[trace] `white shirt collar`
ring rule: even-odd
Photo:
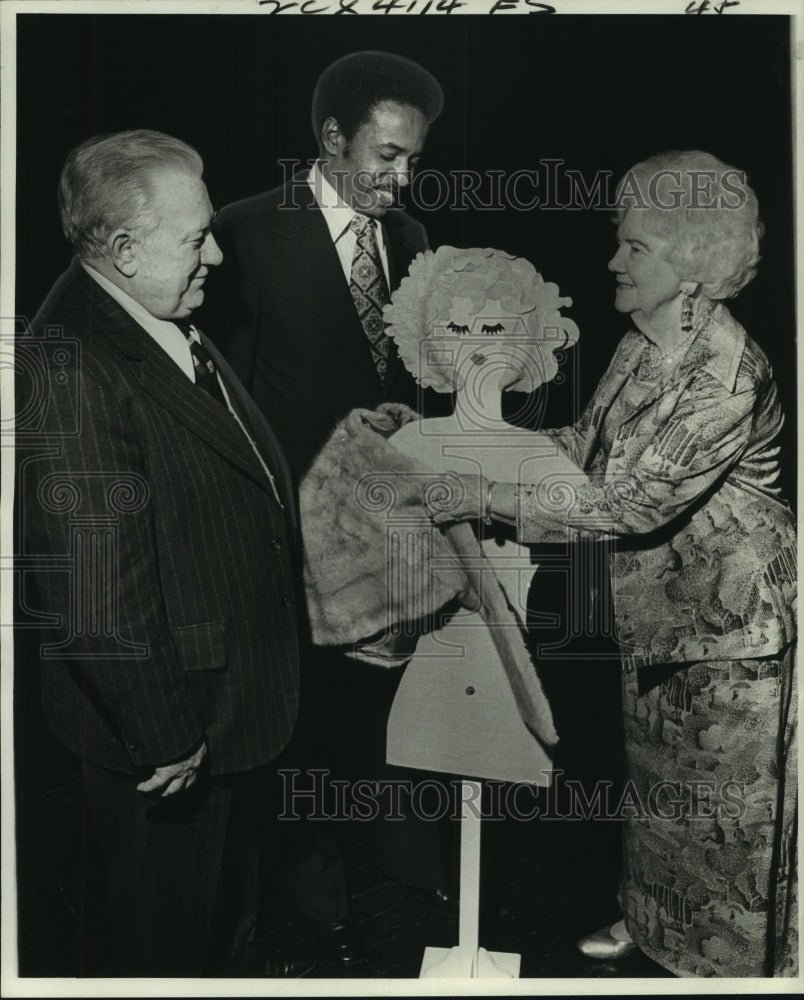
[[[173,322],[155,317],[126,292],[84,261],[80,265],[131,317],[139,325],[146,331],[191,380],[195,380],[192,364],[192,359],[186,337]]]
[[[328,227],[333,243],[337,243],[346,232],[353,217],[360,216],[356,211],[343,200],[321,171],[318,160],[308,173],[308,182],[313,192],[317,204],[320,209]],[[376,224],[375,220],[369,217],[374,226],[380,245],[384,245],[382,226]]]
[[[94,280],[98,282],[104,290],[116,300],[127,313],[149,332],[153,329],[161,329],[167,326],[175,329],[175,324],[169,321],[157,318],[151,314],[139,303],[121,288],[112,282],[101,273],[82,260],[81,265]]]
[[[154,317],[129,295],[89,265],[81,260],[82,267],[159,345],[182,370],[192,383],[196,381],[190,346],[186,337],[174,322]],[[218,373],[218,380],[226,406],[248,441],[269,481],[276,500],[280,507],[284,509],[273,474],[264,459],[256,443],[249,433],[231,402],[226,385]],[[200,337],[195,327],[191,325],[189,329],[191,339],[200,342]]]

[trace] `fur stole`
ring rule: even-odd
[[[304,549],[304,578],[313,642],[327,646],[352,646],[395,631],[414,635],[407,659],[415,648],[415,635],[438,627],[443,610],[456,601],[479,611],[490,628],[524,722],[546,745],[557,742],[551,713],[526,647],[519,622],[509,604],[469,524],[456,524],[442,531],[432,523],[423,505],[423,490],[437,474],[396,449],[387,439],[417,414],[401,404],[388,403],[376,411],[354,410],[340,423],[316,459],[300,487],[300,516]]]

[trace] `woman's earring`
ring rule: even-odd
[[[693,303],[690,294],[684,292],[683,296],[681,312],[681,327],[682,331],[687,332],[691,331],[693,327]]]

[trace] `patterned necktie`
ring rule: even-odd
[[[388,364],[390,345],[382,315],[383,307],[391,300],[377,244],[373,220],[366,216],[357,214],[350,220],[349,227],[358,236],[351,267],[350,290],[362,325],[370,345],[372,357],[381,381],[385,380]]]
[[[200,341],[191,336],[191,324],[178,322],[177,325],[188,341],[193,362],[196,385],[205,391],[222,405],[227,406],[219,383],[216,368],[209,353]]]

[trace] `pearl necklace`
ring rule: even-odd
[[[710,323],[714,310],[713,304],[694,326],[689,336],[668,352],[660,354],[654,343],[648,342],[643,351],[638,364],[638,376],[647,380],[654,380],[670,370],[671,364]]]

